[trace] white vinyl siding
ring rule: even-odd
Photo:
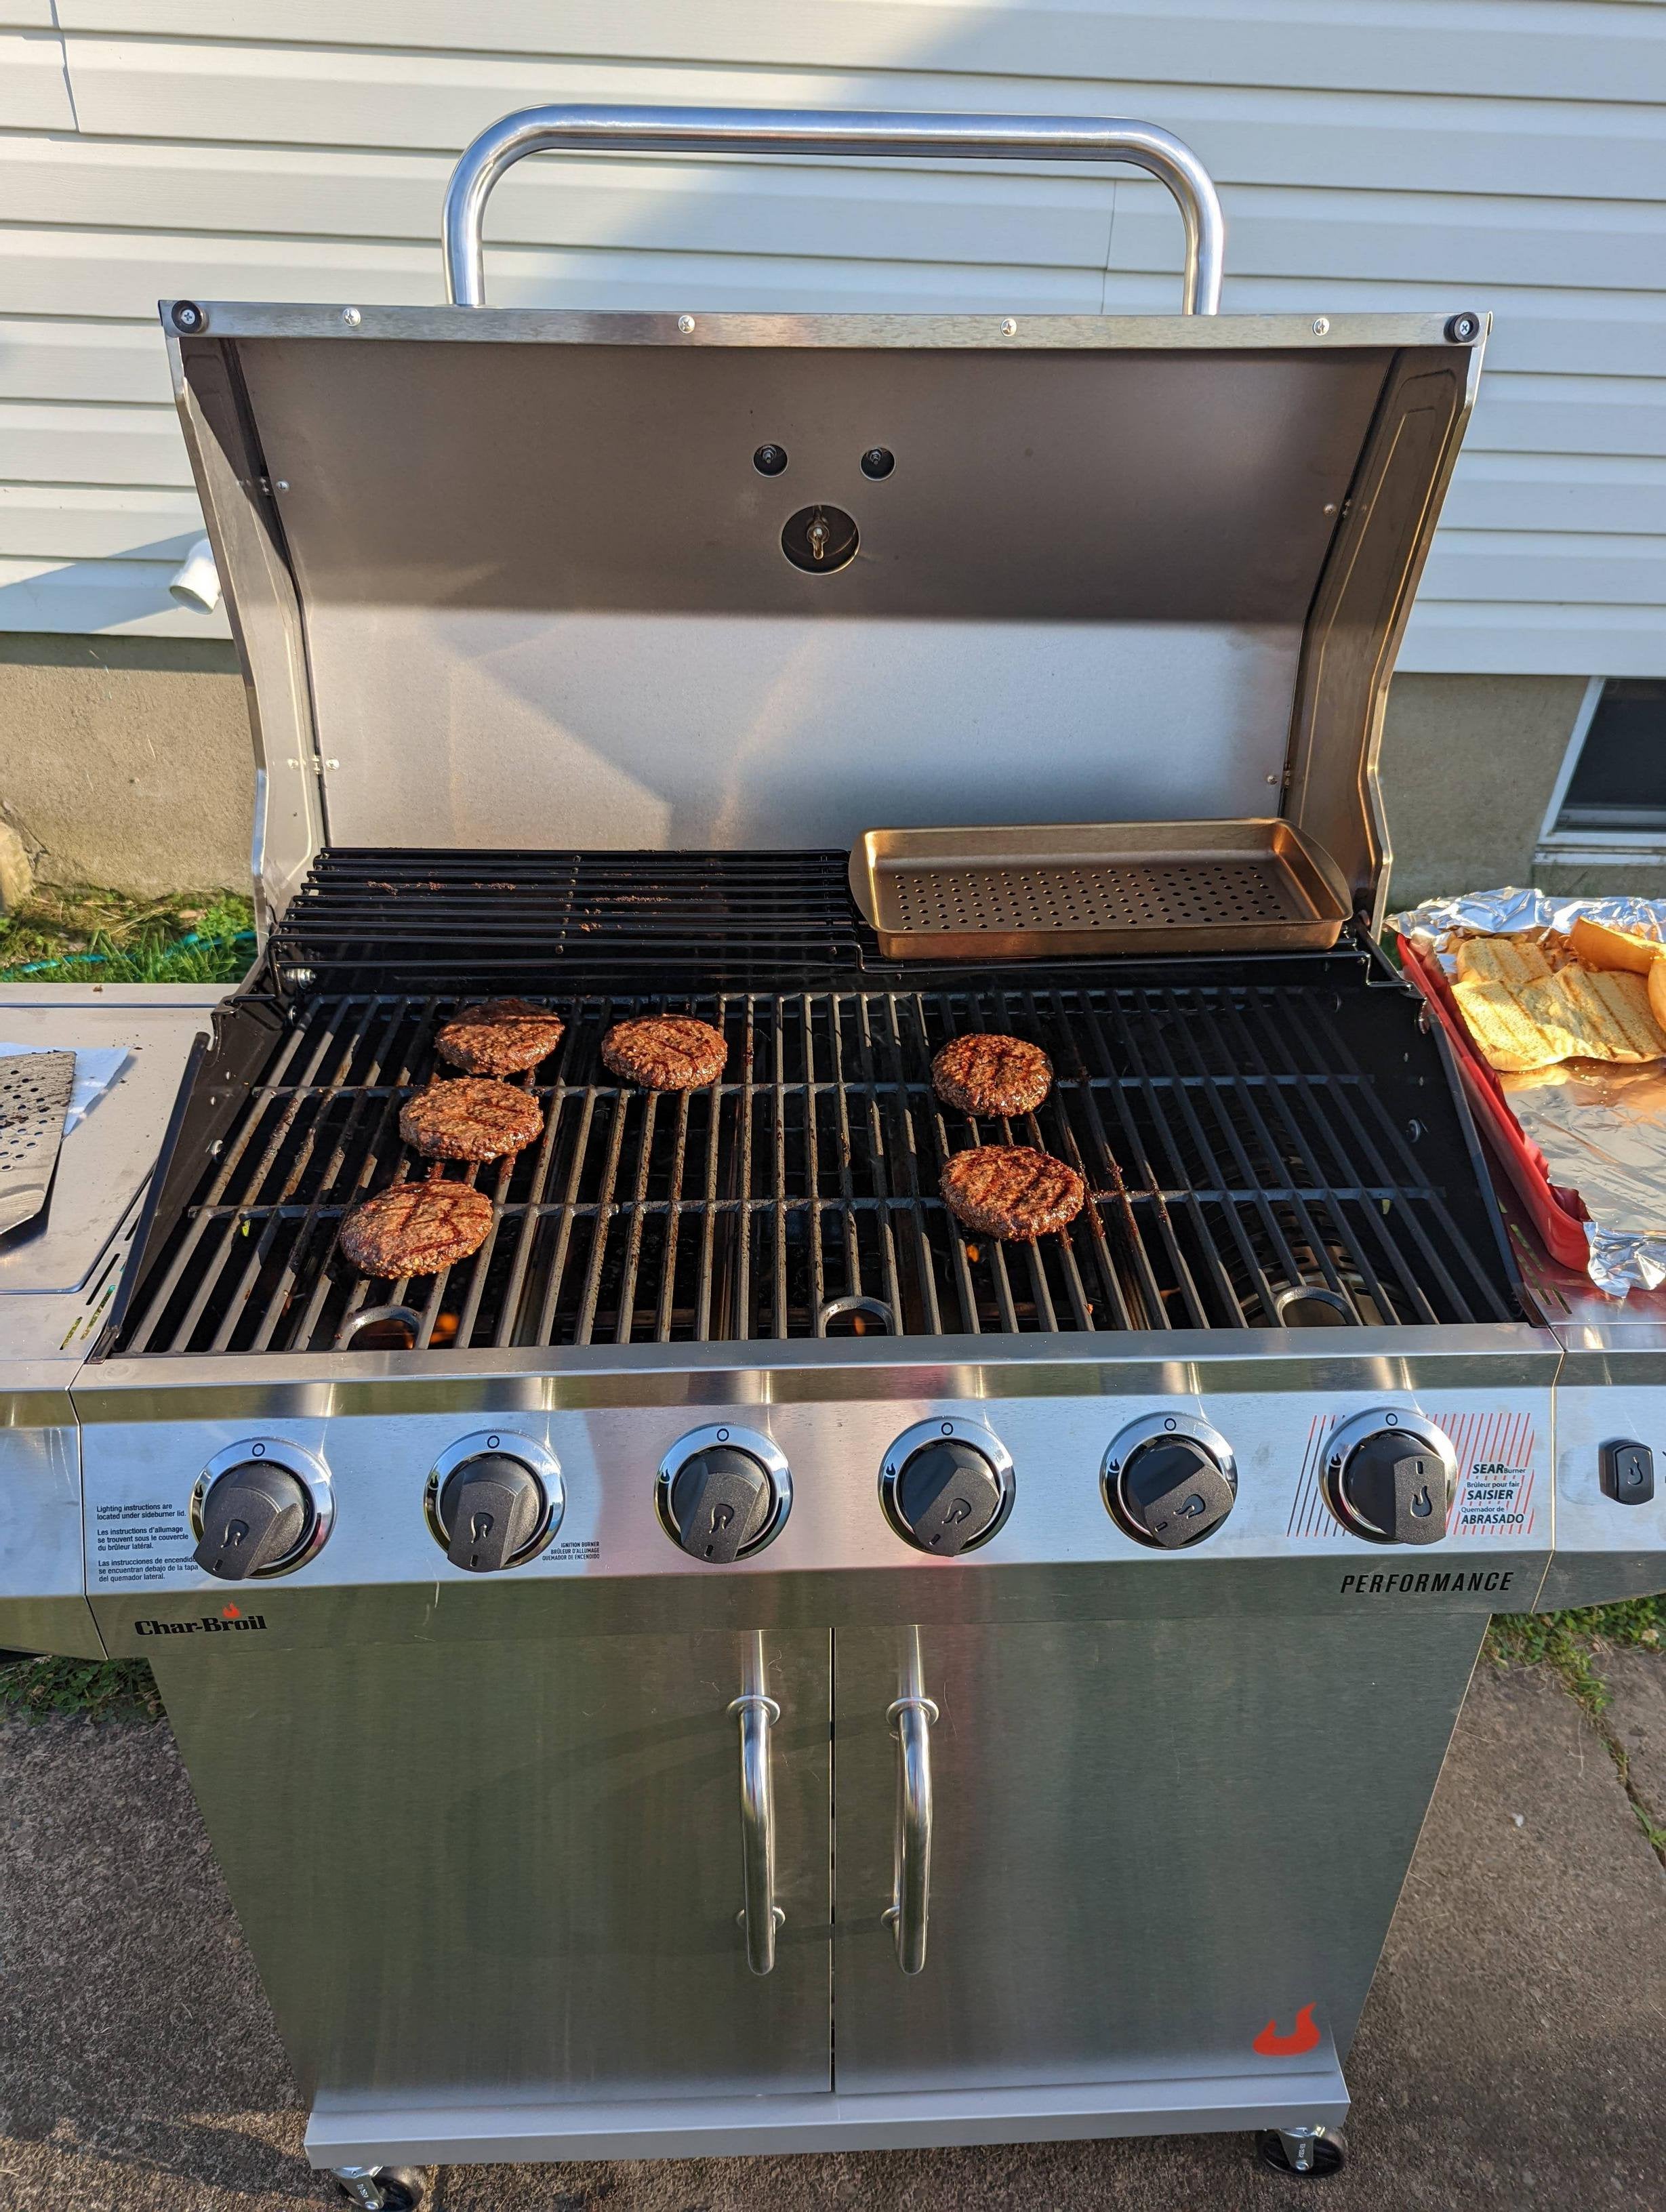
[[[551,100],[1140,115],[1191,142],[1220,183],[1229,222],[1225,310],[1486,309],[1496,317],[1481,399],[1401,662],[1414,670],[1666,675],[1666,9],[1599,0],[1099,0],[996,6],[952,0],[0,0],[0,627],[223,635],[224,622],[174,607],[165,583],[198,524],[154,312],[159,295],[394,304],[443,297],[437,234],[443,184],[461,145],[503,112]],[[1089,169],[543,156],[519,167],[490,203],[487,272],[496,304],[1146,311],[1177,304],[1181,230],[1166,194],[1143,177]]]

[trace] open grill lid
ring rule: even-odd
[[[165,302],[179,404],[250,687],[264,783],[260,874],[268,911],[280,911],[320,846],[682,849],[848,847],[876,825],[1285,821],[1330,858],[1354,906],[1375,915],[1388,860],[1373,756],[1391,664],[1474,392],[1483,325],[1477,316],[1219,317],[1219,209],[1195,157],[1150,126],[1099,121],[550,109],[506,119],[463,158],[447,203],[453,293],[479,301],[479,222],[492,181],[520,154],[555,143],[1134,161],[1164,176],[1188,222],[1188,313],[1169,317],[687,314]]]

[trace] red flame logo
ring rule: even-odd
[[[1299,2055],[1313,2050],[1322,2039],[1314,2019],[1315,2004],[1310,2003],[1302,2007],[1297,2014],[1292,2033],[1286,2037],[1279,2033],[1275,2020],[1270,2019],[1262,2031],[1255,2038],[1252,2047],[1256,2055],[1268,2057]]]
[[[228,1620],[235,1620],[241,1617],[240,1609],[234,1603],[228,1603],[222,1609],[222,1618]]]

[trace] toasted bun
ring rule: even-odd
[[[1459,980],[1501,983],[1513,991],[1551,974],[1551,968],[1539,945],[1532,939],[1510,937],[1481,937],[1461,941],[1456,951]]]
[[[1651,962],[1646,978],[1645,987],[1651,1011],[1657,1025],[1666,1033],[1666,961]]]
[[[1459,980],[1453,995],[1472,1036],[1493,1068],[1522,1073],[1578,1057],[1635,1063],[1666,1055],[1666,967],[1653,970],[1648,981],[1631,972],[1570,968],[1517,985],[1500,978]],[[1651,1003],[1658,980],[1657,1008]]]
[[[1645,977],[1666,946],[1651,939],[1581,916],[1574,921],[1571,933],[1572,947],[1576,957],[1587,969],[1628,971]]]
[[[1541,1024],[1529,1012],[1505,983],[1477,978],[1460,981],[1454,988],[1454,997],[1467,1028],[1491,1067],[1501,1073],[1520,1073],[1550,1066],[1566,1054],[1561,1048],[1563,1040],[1547,1036]]]

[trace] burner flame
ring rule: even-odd
[[[1279,2034],[1275,2019],[1270,2019],[1262,2031],[1255,2038],[1252,2047],[1256,2055],[1268,2057],[1300,2055],[1311,2051],[1318,2045],[1322,2037],[1314,2020],[1315,2004],[1310,2003],[1302,2007],[1297,2014],[1292,2033],[1286,2036]]]

